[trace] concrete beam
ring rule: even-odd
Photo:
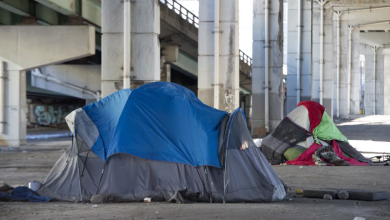
[[[34,0],[37,2],[60,13],[70,17],[81,17],[95,25],[101,26],[101,7],[100,3],[92,0],[80,0],[82,1],[76,0]]]
[[[52,77],[79,87],[94,91],[101,91],[101,65],[52,65],[40,68],[42,74]],[[51,91],[83,99],[96,99],[96,97],[90,94],[86,93],[55,83],[51,82],[39,77],[32,75],[31,84],[32,86]]]
[[[57,63],[65,62],[71,60],[93,55],[95,54],[95,28],[90,26],[0,26],[0,59],[14,64],[18,66],[20,70],[27,70]]]
[[[351,11],[348,11],[348,8],[344,8],[334,7],[333,10],[336,11],[343,11],[343,13],[341,17],[340,16],[340,20],[350,20],[348,21],[357,20],[362,20],[363,17],[366,22],[369,21],[375,21],[390,20],[390,8],[386,7],[387,8],[373,8],[372,10],[358,11],[353,11],[355,9],[351,8],[350,9]],[[333,14],[333,20],[337,20],[337,16]]]
[[[15,14],[22,16],[30,16],[29,14],[24,11],[23,11],[16,7],[8,4],[6,2],[0,1],[0,8],[2,8]]]

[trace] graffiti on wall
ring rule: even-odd
[[[58,127],[66,123],[65,118],[69,113],[78,108],[80,108],[80,106],[70,105],[49,105],[35,104],[31,104],[30,107],[30,122],[36,124],[44,126],[49,126]]]

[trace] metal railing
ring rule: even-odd
[[[199,18],[175,0],[160,0],[161,3],[165,5],[170,9],[174,11],[179,15],[185,20],[192,24],[197,28],[199,28]],[[243,51],[239,50],[239,56],[240,60],[244,61],[247,65],[252,66],[252,58],[245,54]]]
[[[199,18],[175,0],[160,0],[160,2],[166,5],[167,5],[168,8],[174,11],[183,18],[183,19],[188,21],[189,23],[194,25],[195,27],[199,28]]]
[[[243,51],[239,50],[239,56],[240,60],[244,61],[247,65],[252,66],[252,58],[245,54]]]

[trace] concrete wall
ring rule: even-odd
[[[28,104],[27,106],[29,110],[28,118],[28,123],[31,127],[38,126],[43,126],[59,128],[67,128],[65,117],[74,110],[82,107],[84,105],[73,105],[57,103],[58,104],[49,104],[51,105],[43,104]]]
[[[270,16],[270,79],[269,77],[270,85],[269,106],[270,132],[277,127],[277,126],[283,118],[284,89],[282,79],[283,53],[283,21],[282,17],[283,13],[283,0],[273,0],[269,2],[271,7]],[[260,130],[264,129],[265,123],[265,114],[264,110],[265,104],[265,71],[264,66],[265,58],[264,39],[265,41],[264,4],[264,0],[254,0],[253,41],[253,54],[252,77],[252,134],[256,134]]]
[[[297,25],[298,27],[297,18],[297,0],[288,0],[288,27],[287,72],[287,93],[286,110],[287,114],[297,107],[297,70]],[[301,94],[300,101],[311,100],[311,74],[312,76],[311,67],[312,67],[311,62],[312,59],[311,54],[311,50],[312,36],[311,29],[312,3],[307,1],[302,1],[302,22],[303,26],[301,29],[301,89]]]

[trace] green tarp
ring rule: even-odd
[[[319,143],[318,139],[329,141],[334,139],[337,140],[341,141],[348,142],[347,138],[343,135],[341,133],[337,128],[330,117],[329,116],[325,111],[323,114],[320,124],[314,129],[313,134],[314,140],[318,143]]]

